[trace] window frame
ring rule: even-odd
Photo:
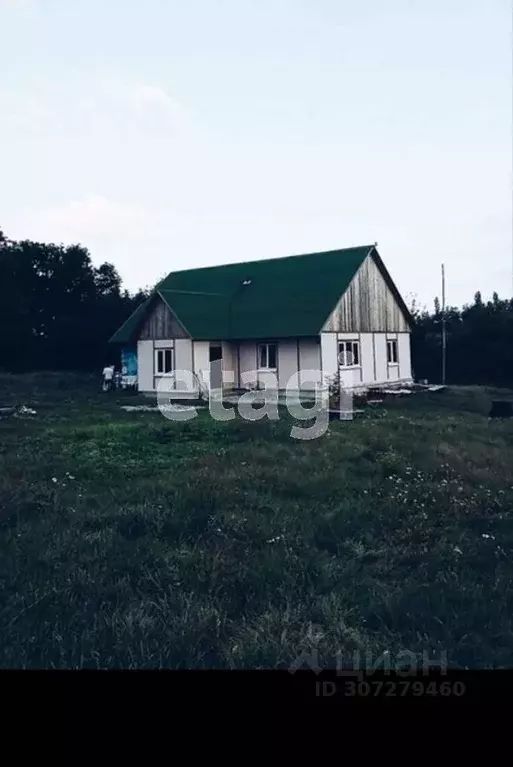
[[[399,366],[399,348],[397,339],[387,339],[387,364],[393,366]],[[391,351],[395,349],[395,356]],[[394,356],[396,357],[394,361]]]
[[[361,348],[359,339],[344,339],[338,341],[338,354],[337,358],[339,367],[346,369],[356,369],[361,368]],[[348,352],[352,355],[353,361],[356,355],[357,362],[351,362],[351,364],[347,364]],[[356,346],[357,352],[355,356],[354,349]],[[343,355],[343,362],[341,362],[341,355]]]
[[[275,342],[262,342],[258,344],[257,351],[258,370],[277,371],[278,352],[277,350],[279,345]],[[270,351],[269,351],[271,347],[274,347],[274,366],[270,366]],[[261,363],[262,357],[261,350],[265,348],[265,363],[263,366]]]
[[[175,368],[174,351],[173,347],[164,347],[160,348],[155,348],[154,353],[154,358],[155,376],[162,377],[166,377],[173,376],[175,372]],[[165,368],[166,353],[169,353],[170,357],[170,369],[168,372],[164,372]],[[162,371],[159,371],[159,357],[160,353],[162,356]]]

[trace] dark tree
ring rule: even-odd
[[[484,303],[480,291],[475,294],[473,303],[462,308],[448,308],[445,314],[447,338],[447,382],[455,384],[484,384],[502,386],[513,386],[513,300],[501,300],[495,291],[491,301]],[[434,314],[425,313],[414,315],[414,326],[412,334],[412,361],[416,376],[433,381],[441,381],[441,317],[435,306]]]
[[[112,264],[105,263],[96,268],[92,264],[89,252],[80,245],[66,246],[28,241],[9,241],[0,230],[0,364],[3,369],[15,371],[44,369],[63,370],[95,370],[102,366],[114,352],[108,346],[108,339],[147,295],[140,290],[134,297],[126,291],[121,292],[121,278]]]

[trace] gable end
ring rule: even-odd
[[[374,247],[363,262],[322,329],[325,332],[411,332],[412,318],[376,249]]]
[[[156,295],[140,328],[138,335],[138,340],[172,339],[170,338],[189,338],[189,335],[176,316],[161,297]]]

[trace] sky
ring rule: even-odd
[[[472,301],[475,292],[512,296],[513,233],[513,26],[510,0],[143,0],[0,0],[0,227],[9,238],[83,244],[96,264],[114,262],[128,290],[151,285],[172,270],[343,248],[375,243],[404,299],[431,307],[440,289],[440,263],[445,262],[449,306]]]

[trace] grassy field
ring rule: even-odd
[[[487,419],[492,389],[462,389],[405,398],[352,422],[333,423],[327,436],[305,443],[290,438],[291,421],[215,423],[205,411],[190,423],[174,423],[155,413],[125,413],[118,406],[139,401],[135,395],[98,393],[98,381],[42,374],[29,376],[0,376],[0,405],[17,402],[37,410],[36,416],[0,420],[0,667],[202,668],[289,667],[303,651],[317,650],[320,665],[333,666],[337,655],[351,664],[355,652],[375,660],[386,650],[394,659],[403,651],[439,659],[445,651],[451,667],[513,667],[513,422]]]

